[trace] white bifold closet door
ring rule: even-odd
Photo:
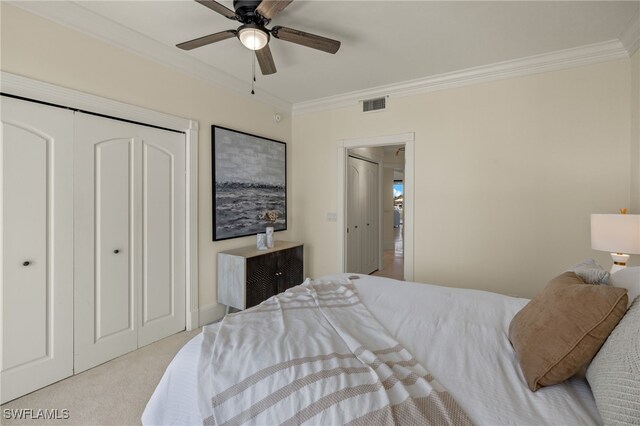
[[[0,103],[2,127],[0,149],[2,190],[0,214],[2,226],[1,301],[1,357],[0,388],[1,404],[73,374],[73,131],[73,112],[2,96]]]
[[[346,238],[347,244],[346,257],[346,272],[360,273],[362,270],[361,242],[362,236],[362,213],[360,203],[361,196],[360,191],[362,175],[358,166],[358,160],[349,156],[347,167],[347,186],[346,190],[347,202],[347,231]]]
[[[379,234],[378,175],[378,164],[368,161],[353,157],[348,157],[347,170],[347,234],[346,267],[348,272],[368,274],[378,269],[379,265]]]
[[[79,372],[184,329],[185,325],[185,138],[183,134],[77,113],[75,125],[75,325],[75,373]]]

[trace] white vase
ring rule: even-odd
[[[274,244],[274,227],[267,227],[266,230],[266,244],[268,248],[273,248]]]
[[[264,233],[261,233],[257,234],[257,249],[260,250],[265,250],[267,249],[266,234]]]

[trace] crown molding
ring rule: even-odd
[[[620,35],[619,38],[622,43],[625,47],[628,52],[628,55],[631,56],[640,49],[640,9],[634,16],[629,23],[625,29]]]
[[[263,90],[256,91],[255,95],[249,94],[248,83],[234,77],[212,66],[206,64],[172,47],[161,43],[120,24],[97,14],[75,2],[69,1],[26,1],[12,0],[7,3],[34,14],[84,34],[156,62],[187,75],[234,92],[247,99],[256,100],[274,107],[282,111],[290,112],[292,107],[291,103]]]
[[[295,115],[300,115],[333,109],[354,106],[364,99],[382,96],[398,97],[414,95],[480,83],[559,70],[629,57],[640,48],[640,12],[635,15],[618,39],[569,49],[455,71],[413,80],[366,89],[294,104],[261,89],[254,95],[250,95],[247,89],[247,83],[199,60],[95,13],[73,1],[28,1],[12,0],[7,2],[17,7],[135,54],[146,58],[182,73],[233,92],[246,99],[258,101]]]
[[[372,88],[324,98],[293,104],[293,116],[340,108],[354,106],[363,100],[382,96],[397,97],[414,95],[486,82],[559,70],[629,57],[629,54],[619,39],[609,41],[512,60],[445,73],[395,84],[385,85]]]

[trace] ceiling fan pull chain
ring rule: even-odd
[[[251,94],[254,95],[255,93],[254,88],[256,80],[255,73],[255,55],[253,51],[251,52],[252,60],[252,81],[251,85],[252,87]]]

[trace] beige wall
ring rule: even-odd
[[[551,278],[585,257],[594,257],[606,267],[610,265],[608,254],[590,250],[589,215],[593,212],[616,212],[618,208],[629,204],[630,184],[630,68],[628,59],[560,71],[393,99],[387,112],[363,115],[357,106],[293,117],[293,137],[295,141],[293,185],[295,238],[304,241],[310,255],[307,259],[307,274],[318,276],[336,271],[336,223],[323,220],[327,212],[336,211],[336,144],[337,140],[415,132],[415,281],[481,289],[532,297]]]
[[[630,154],[631,162],[631,213],[640,214],[640,49],[632,57],[630,61],[631,79],[631,150]]]
[[[283,111],[282,123],[275,123],[273,117],[276,111],[271,107],[213,85],[191,78],[138,56],[33,15],[1,2],[1,69],[12,73],[163,112],[200,121],[199,142],[199,285],[200,307],[216,303],[216,260],[218,251],[241,246],[255,244],[255,236],[215,243],[212,242],[211,171],[211,125],[216,124],[288,142],[291,142],[291,117]],[[276,233],[276,239],[292,239],[292,231]],[[288,160],[288,177],[292,172],[292,161]],[[288,156],[290,160],[292,149],[289,143]],[[289,190],[289,207],[293,204]],[[288,213],[291,219],[291,206]]]

